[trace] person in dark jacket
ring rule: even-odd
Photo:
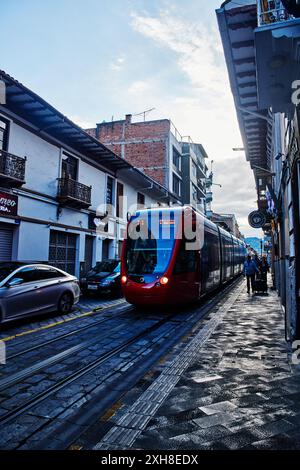
[[[244,275],[246,276],[247,280],[247,292],[249,295],[250,291],[250,284],[253,293],[254,289],[255,274],[259,272],[259,270],[254,260],[253,261],[251,255],[248,255],[246,260],[244,264]]]
[[[267,280],[267,274],[269,271],[269,265],[266,256],[263,256],[262,260],[260,264],[260,268],[261,276],[263,280]]]
[[[258,278],[259,272],[260,274],[261,261],[258,255],[256,254],[258,253],[256,253],[253,260],[256,265],[256,266],[258,270],[256,273],[256,276],[254,277]]]

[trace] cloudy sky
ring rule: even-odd
[[[190,135],[194,141],[204,145],[213,164],[215,182],[221,184],[222,188],[215,186],[213,208],[216,212],[235,213],[243,232],[249,236],[260,236],[261,232],[250,228],[247,223],[247,214],[256,208],[256,195],[253,176],[243,154],[233,152],[231,147],[240,147],[242,144],[235,113],[214,9],[220,6],[222,0],[84,0],[0,0],[2,37],[9,39],[0,43],[0,67],[40,95],[81,126],[90,127],[103,120],[120,119],[127,113],[136,114],[150,108],[156,108],[147,117],[153,119],[170,118],[182,135]]]

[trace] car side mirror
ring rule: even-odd
[[[22,278],[16,278],[12,279],[13,280],[7,282],[6,286],[10,288],[11,287],[17,286],[22,284],[24,282]]]

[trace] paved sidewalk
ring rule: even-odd
[[[276,292],[270,291],[268,296],[247,295],[246,290],[241,293],[197,355],[197,361],[187,368],[175,387],[165,400],[147,426],[131,446],[136,449],[274,449],[300,449],[300,366],[292,365],[290,351],[284,339],[284,318]]]

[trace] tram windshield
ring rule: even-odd
[[[169,226],[168,231],[163,230],[162,224],[160,221],[160,228],[156,231],[147,230],[145,235],[135,239],[129,236],[127,240],[126,261],[127,274],[145,275],[149,274],[160,275],[165,272],[171,259],[173,248],[175,243],[174,236],[174,225]],[[135,221],[135,225],[144,222],[139,221]]]

